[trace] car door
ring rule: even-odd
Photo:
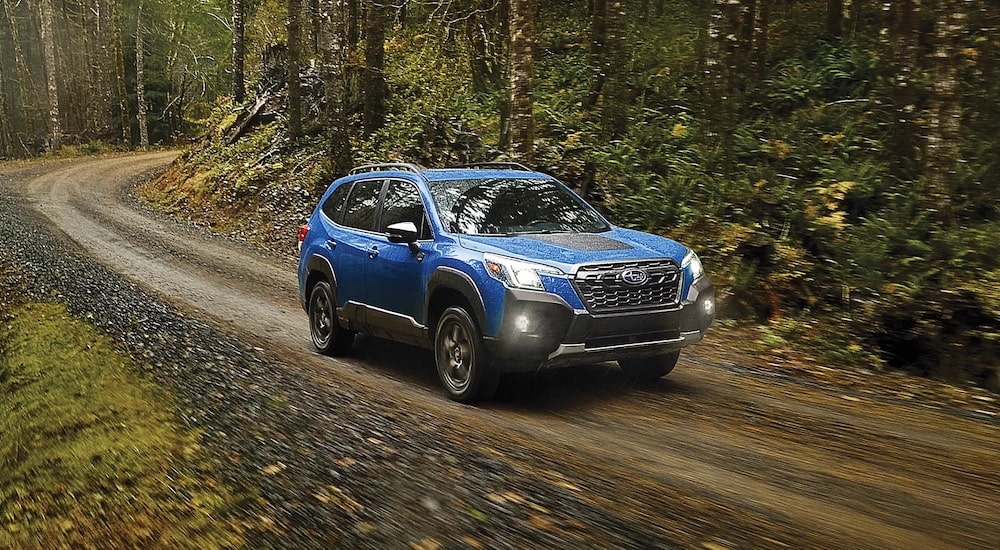
[[[337,232],[328,246],[332,250],[335,259],[334,268],[337,285],[337,296],[338,306],[353,308],[368,302],[366,275],[372,249],[379,243],[379,235],[374,231],[379,199],[385,179],[360,180],[355,183],[343,207],[343,214],[340,223],[343,229]],[[364,324],[366,321],[351,314],[357,322]]]
[[[419,239],[426,241],[432,237],[421,197],[415,183],[402,180],[389,180],[384,193],[379,220],[379,239],[369,258],[366,278],[368,303],[378,310],[369,313],[369,321],[373,320],[376,314],[380,316],[379,324],[399,339],[411,339],[403,337],[422,334],[425,299],[424,250],[419,249],[419,241],[416,249],[405,243],[393,243],[384,235],[390,225],[402,222],[413,222],[420,233]]]

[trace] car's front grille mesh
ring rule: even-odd
[[[660,308],[677,304],[679,295],[682,271],[673,260],[661,260],[637,261],[586,265],[579,269],[573,281],[588,310],[593,313],[606,313]],[[636,278],[642,279],[642,275],[636,275],[637,270],[645,274],[645,280],[639,284],[630,284],[624,280],[631,274],[634,283]]]

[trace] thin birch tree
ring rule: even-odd
[[[246,98],[245,75],[245,57],[246,53],[245,38],[244,0],[232,0],[232,31],[233,35],[232,44],[232,89],[233,101],[238,104],[242,103]]]
[[[149,148],[148,109],[146,95],[145,72],[144,32],[143,23],[143,2],[140,0],[137,7],[137,20],[135,37],[136,53],[136,83],[137,105],[137,118],[140,136],[140,149],[145,150]]]
[[[62,132],[58,82],[57,74],[58,68],[56,60],[56,49],[53,22],[52,0],[41,0],[39,4],[40,14],[40,34],[43,48],[46,77],[46,85],[48,105],[49,138],[48,151],[58,151],[62,144]]]

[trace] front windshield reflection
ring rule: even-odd
[[[430,188],[444,226],[450,232],[466,234],[511,235],[531,233],[582,232],[597,232],[609,230],[609,226],[597,212],[573,193],[553,180],[488,178],[473,180],[454,180],[431,182]]]

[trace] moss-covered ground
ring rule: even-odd
[[[198,447],[198,434],[181,426],[175,418],[172,397],[143,377],[130,358],[118,352],[106,336],[68,314],[64,306],[54,303],[31,303],[8,307],[0,316],[0,498],[0,548],[115,547],[225,548],[242,545],[243,524],[235,514],[246,495],[236,494],[219,481]]]

